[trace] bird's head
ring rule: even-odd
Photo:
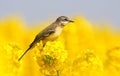
[[[62,25],[66,25],[68,23],[73,22],[75,22],[71,20],[67,17],[65,16],[62,16],[58,17],[56,21],[62,24]]]

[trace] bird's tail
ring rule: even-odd
[[[30,46],[22,55],[18,60],[19,62],[23,57],[31,48]]]

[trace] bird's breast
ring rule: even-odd
[[[58,37],[61,33],[63,28],[59,26],[55,28],[55,32],[45,39],[51,40],[55,40],[57,37],[58,39]]]
[[[53,34],[55,37],[60,35],[62,31],[63,28],[59,26],[57,28],[56,26],[55,33]]]

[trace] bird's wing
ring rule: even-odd
[[[46,28],[41,32],[38,34],[40,36],[44,38],[49,36],[50,35],[55,32],[55,29],[57,25],[54,23],[52,24]]]
[[[34,44],[35,44],[41,40],[42,40],[50,35],[55,32],[55,26],[50,27],[50,26],[46,28],[37,35],[34,40],[30,45],[31,48]]]

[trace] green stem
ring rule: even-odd
[[[61,71],[57,70],[57,76],[60,76],[60,72]]]

